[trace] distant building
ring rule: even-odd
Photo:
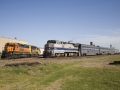
[[[1,53],[3,49],[4,51],[4,45],[9,42],[14,42],[24,44],[28,44],[28,42],[21,40],[19,40],[15,37],[14,39],[5,37],[1,37],[0,35],[0,51]]]

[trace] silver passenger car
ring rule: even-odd
[[[99,53],[99,47],[98,46],[90,45],[83,44],[79,44],[79,56],[94,55],[98,55]]]

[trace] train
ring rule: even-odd
[[[45,58],[52,57],[62,57],[60,56],[65,57],[76,56],[80,56],[97,55],[104,55],[119,54],[119,50],[111,47],[111,45],[108,49],[108,47],[96,46],[91,43],[90,44],[90,45],[85,44],[77,43],[66,42],[58,40],[47,40],[47,42],[44,46],[44,48],[40,48],[36,46],[25,44],[17,43],[13,42],[9,42],[5,44],[4,49],[2,52],[2,57],[1,55],[2,60],[4,58],[12,59],[21,58],[26,58],[37,57],[41,56]]]
[[[108,48],[108,47],[97,46],[90,44],[90,45],[78,43],[74,43],[66,42],[58,40],[48,40],[44,47],[44,50],[43,57],[47,58],[45,57],[61,57],[61,56],[65,57],[74,56],[81,56],[96,55],[105,55],[118,54],[119,52],[119,50],[117,49],[111,48],[113,47]]]
[[[2,59],[5,58],[11,59],[16,58],[29,57],[38,57],[40,54],[40,49],[36,46],[24,44],[12,42],[9,42],[5,44],[4,49],[2,52],[2,56],[1,57]]]

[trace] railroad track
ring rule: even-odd
[[[0,64],[5,63],[5,64],[10,63],[22,62],[26,62],[37,61],[40,59],[44,59],[42,58],[21,58],[19,59],[2,59],[0,60]]]
[[[66,60],[64,59],[70,60],[75,59],[88,58],[99,57],[97,58],[103,57],[108,55],[99,55],[97,56],[86,56],[78,57],[80,56],[72,57],[62,57],[48,58],[43,58],[41,57],[37,58],[39,57],[26,58],[12,59],[1,59],[0,61],[0,65],[4,66],[2,65],[5,64],[3,65],[11,63],[16,63],[29,62],[37,62],[35,61],[40,62],[42,61],[40,60],[48,60],[46,61],[51,60]],[[116,55],[116,54],[115,53],[115,55]],[[110,56],[111,56],[111,55],[110,54]]]

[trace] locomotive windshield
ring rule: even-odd
[[[19,47],[24,48],[29,48],[29,45],[17,43],[19,46]]]
[[[4,46],[6,47],[10,46],[14,46],[14,44],[8,43]]]
[[[56,43],[56,40],[48,40],[47,43]]]

